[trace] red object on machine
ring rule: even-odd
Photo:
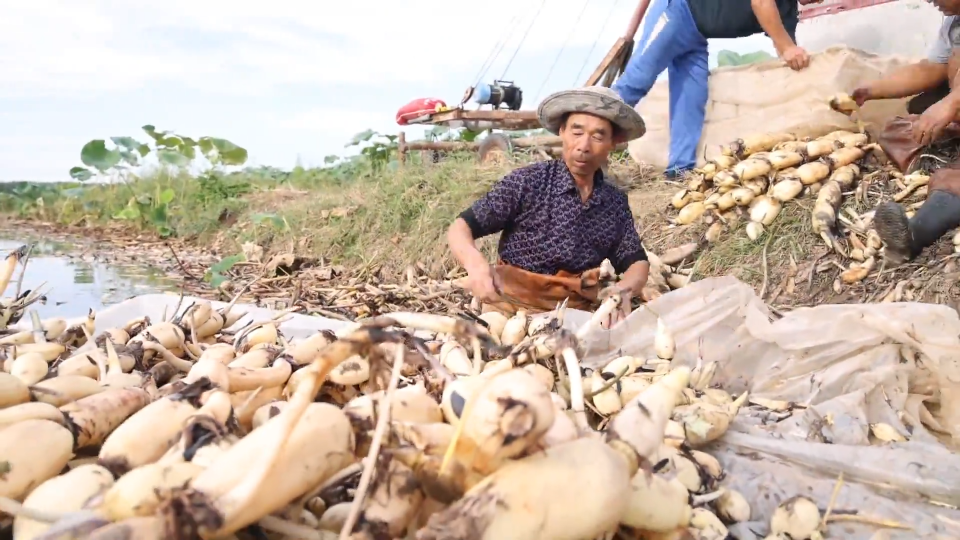
[[[431,98],[420,98],[412,101],[399,109],[396,116],[397,125],[406,125],[412,120],[424,116],[438,112],[446,108],[446,104],[443,100]]]
[[[864,8],[896,1],[899,0],[826,0],[817,4],[801,5],[799,11],[799,20],[802,21],[821,16],[829,15],[851,10]]]

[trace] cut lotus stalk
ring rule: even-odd
[[[704,194],[698,191],[694,191],[687,189],[683,189],[674,195],[671,200],[673,207],[677,209],[681,209],[691,202],[702,201],[705,199]]]
[[[335,340],[336,336],[329,332],[325,332],[321,331],[314,334],[305,340],[294,344],[284,353],[284,357],[289,357],[296,365],[301,366],[306,365],[314,361],[319,354],[321,350]]]
[[[723,226],[722,222],[718,221],[710,225],[704,235],[704,238],[707,242],[712,243],[718,241],[723,231]]]
[[[15,271],[17,265],[20,261],[26,255],[28,247],[24,245],[8,253],[0,267],[0,296],[3,295]]]
[[[182,347],[185,339],[182,329],[170,322],[162,322],[148,326],[130,340],[133,343],[140,342],[145,344],[149,342],[157,343],[166,349],[171,350]],[[152,358],[152,354],[145,354],[145,360],[149,360]],[[144,345],[144,351],[149,351],[149,349]]]
[[[823,159],[830,166],[831,170],[835,170],[846,165],[850,165],[863,158],[866,152],[861,148],[854,146],[846,147],[836,150]]]
[[[668,373],[626,405],[622,411],[611,422],[605,435],[608,441],[622,441],[626,443],[643,458],[649,459],[662,443],[666,425],[672,413],[682,391],[689,384],[690,370],[685,367],[678,367]]]
[[[801,192],[804,186],[798,179],[792,178],[788,178],[778,182],[771,187],[770,196],[779,201],[784,202],[795,199]]]
[[[447,341],[441,348],[439,357],[440,363],[453,374],[457,376],[471,375],[473,368],[472,363],[465,348],[455,341]],[[513,335],[509,335],[509,341],[515,341]],[[506,345],[517,344],[515,343],[503,343]]]
[[[66,347],[58,343],[33,343],[31,344],[25,344],[16,346],[15,350],[17,355],[32,353],[37,353],[44,357],[47,362],[53,362],[66,352]]]
[[[754,196],[759,196],[763,194],[767,191],[768,187],[768,182],[766,177],[763,177],[744,182],[744,187],[750,190],[754,193]]]
[[[31,402],[29,403],[23,403],[4,408],[0,408],[0,429],[4,428],[19,422],[27,420],[48,420],[63,425],[65,422],[62,412],[55,406],[47,403],[37,402]]]
[[[0,496],[20,501],[37,486],[58,474],[66,465],[73,456],[74,438],[70,431],[62,425],[48,420],[34,419],[22,421],[0,430],[0,455],[6,465],[4,474],[0,476]]]
[[[656,331],[654,337],[654,350],[658,358],[666,360],[672,360],[676,351],[676,343],[672,333],[663,321],[662,317],[658,317]]]
[[[468,491],[461,499],[431,516],[426,526],[418,531],[416,540],[457,540],[571,540],[596,537],[615,530],[627,507],[631,491],[629,480],[634,471],[622,454],[598,440],[590,438],[576,440],[518,460],[509,462]],[[596,493],[591,498],[581,497],[584,492]],[[539,504],[531,506],[528,501],[539,500]],[[551,497],[543,498],[544,493],[550,493]]]
[[[868,141],[868,135],[861,133],[853,133],[847,132],[836,137],[836,141],[841,145],[845,147],[850,147],[866,145]]]
[[[712,180],[718,172],[730,169],[737,163],[737,158],[733,156],[720,155],[708,161],[700,171],[703,175],[705,180]]]
[[[140,466],[124,474],[107,490],[100,496],[90,501],[86,507],[97,511],[114,521],[118,521],[134,517],[146,517],[155,513],[163,500],[170,498],[173,494],[198,476],[205,468],[190,462],[179,462],[175,463],[153,463]]]
[[[151,397],[145,390],[138,388],[108,389],[100,393],[85,397],[61,407],[67,421],[76,438],[76,448],[101,445],[107,436],[132,415],[150,403]]]
[[[796,178],[805,185],[811,185],[827,179],[831,171],[830,164],[820,161],[813,161],[800,166],[796,170]]]
[[[292,366],[283,359],[276,359],[271,367],[254,369],[239,367],[227,369],[228,384],[229,392],[240,392],[252,390],[259,388],[282,387],[292,375]],[[343,373],[344,379],[348,379],[345,374],[350,373],[353,377],[347,380],[360,380],[364,368],[358,365],[355,372],[353,365],[349,362],[345,362],[341,365],[347,364],[351,371]],[[369,375],[369,365],[367,362],[366,368],[367,378]],[[366,381],[365,376],[361,382]]]
[[[731,523],[737,523],[746,522],[750,520],[751,511],[749,503],[741,493],[733,490],[726,490],[716,501],[717,516]]]
[[[479,318],[488,324],[488,332],[499,340],[508,321],[508,318],[504,315],[495,311],[490,311],[479,315]]]
[[[794,135],[786,133],[763,133],[739,139],[727,145],[721,146],[721,154],[727,156],[735,156],[741,159],[754,154],[768,151],[778,144],[797,139]]]
[[[107,470],[99,466],[89,464],[77,467],[64,474],[49,479],[38,486],[25,499],[23,503],[24,508],[36,512],[40,512],[55,516],[79,512],[87,500],[113,484],[113,478]],[[23,515],[18,515],[14,520],[13,537],[19,540],[32,540],[39,537],[51,528],[51,523],[33,520]]]
[[[80,399],[97,394],[106,390],[97,380],[78,375],[60,376],[46,379],[31,387],[31,392],[34,400],[52,404],[60,407]]]
[[[684,207],[680,211],[675,219],[676,223],[680,225],[687,225],[692,223],[701,217],[707,209],[702,201],[698,201],[696,202],[692,202]]]
[[[10,370],[10,374],[20,379],[26,385],[31,386],[43,380],[48,375],[48,365],[42,356],[37,353],[27,353],[14,359]]]
[[[859,106],[853,98],[848,94],[842,92],[831,97],[828,102],[831,109],[846,115],[850,115],[859,110]]]
[[[722,171],[715,176],[713,180],[714,185],[722,188],[725,187],[731,188],[740,184],[739,178],[730,171]]]
[[[751,221],[758,222],[765,226],[770,226],[778,216],[782,208],[781,202],[774,198],[765,196],[760,196],[754,203],[750,211],[750,217]]]
[[[868,258],[864,263],[854,266],[851,264],[851,268],[841,273],[840,280],[845,284],[852,284],[857,283],[865,279],[874,268],[876,263],[875,257]]]
[[[648,474],[644,471],[639,471],[630,482],[632,491],[626,511],[620,522],[630,527],[661,532],[671,531],[689,525],[693,509],[688,505],[689,494],[686,487],[676,478],[669,480],[657,474]]]
[[[192,480],[185,496],[194,503],[185,511],[169,517],[186,527],[196,526],[201,537],[213,538],[232,533],[282,508],[346,466],[354,459],[353,436],[349,420],[336,406],[322,403],[308,403],[306,409],[297,416],[292,432],[287,435],[286,415],[298,412],[293,404],[277,416],[233,445],[218,461],[212,464]],[[267,480],[271,488],[269,492],[256,491]],[[281,452],[263,451],[278,446]]]
[[[834,139],[821,138],[808,142],[806,145],[806,155],[808,159],[815,159],[829,154],[842,146]]]
[[[696,462],[687,452],[664,443],[656,451],[651,461],[658,463],[659,467],[658,472],[669,475],[678,481],[692,494],[702,493],[711,487],[707,482],[709,478],[705,475]]]
[[[752,202],[755,196],[754,191],[748,188],[738,188],[730,192],[730,195],[734,202],[738,206],[747,206]]]
[[[775,169],[771,163],[765,158],[752,157],[737,164],[733,169],[733,174],[737,176],[742,183],[768,174]]]
[[[921,187],[929,184],[930,176],[918,173],[916,173],[905,176],[903,180],[906,185],[904,189],[894,195],[893,200],[896,202],[900,202],[908,197]]]
[[[752,221],[747,224],[745,228],[747,236],[751,241],[755,241],[761,237],[764,232],[764,228],[762,224],[757,222]]]
[[[771,534],[778,537],[798,539],[816,539],[823,538],[820,532],[821,520],[821,515],[816,503],[806,497],[796,496],[781,503],[774,512],[770,521]]]
[[[588,380],[590,389],[593,394],[591,400],[599,413],[603,415],[608,416],[618,411],[622,408],[622,402],[615,386],[609,386],[600,371],[594,371]]]
[[[243,368],[254,369],[265,368],[277,359],[281,351],[274,347],[268,346],[251,351],[233,359],[228,362],[227,366],[231,368]]]
[[[179,439],[184,422],[194,414],[200,406],[200,396],[212,387],[207,379],[187,386],[181,391],[156,400],[133,414],[108,435],[102,444],[99,454],[100,463],[118,476],[134,468],[154,462],[164,455]]]
[[[57,365],[57,376],[64,376],[77,375],[95,379],[99,378],[99,371],[98,364],[105,361],[102,351],[97,350],[90,350],[67,358]]]
[[[79,347],[85,344],[89,336],[92,336],[95,329],[95,322],[96,314],[93,309],[89,309],[87,316],[83,322],[68,328],[58,336],[56,342],[65,346]]]
[[[696,530],[700,538],[707,540],[723,540],[730,537],[727,527],[722,523],[718,517],[709,510],[704,508],[695,508],[692,513],[690,523],[690,528]]]
[[[681,263],[695,254],[698,248],[698,244],[695,242],[690,242],[664,251],[660,256],[661,264],[673,266]]]
[[[278,343],[278,339],[280,335],[277,323],[270,321],[262,321],[249,326],[235,336],[234,347],[239,353],[244,353],[250,350],[255,346],[259,344],[266,344],[273,345]]]
[[[384,455],[377,456],[376,475],[370,485],[370,491],[363,501],[359,518],[351,531],[350,540],[376,540],[382,538],[401,538],[417,514],[424,499],[423,493],[418,487],[418,483],[411,469],[398,460]]]
[[[507,460],[521,455],[545,434],[554,421],[554,407],[549,393],[537,379],[523,369],[513,369],[489,378],[466,403],[471,412],[462,419],[462,432],[454,449],[454,460],[484,475],[497,469]]]
[[[728,192],[724,194],[717,200],[716,205],[719,211],[723,212],[731,209],[738,205],[732,194]]]
[[[690,446],[695,448],[700,447],[721,437],[728,429],[742,404],[746,402],[748,395],[745,391],[731,404],[724,406],[712,405],[701,401],[693,404],[677,408],[676,414],[678,420],[684,425],[687,441]]]
[[[788,168],[797,166],[803,163],[804,159],[802,154],[794,151],[775,151],[767,155],[766,159],[771,165],[773,169],[778,171]]]

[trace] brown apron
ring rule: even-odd
[[[605,285],[600,281],[600,268],[591,269],[579,274],[561,271],[554,275],[537,274],[500,261],[492,268],[494,275],[494,282],[503,301],[483,305],[482,311],[497,311],[509,315],[515,314],[518,309],[523,309],[532,314],[554,310],[560,302],[567,300],[567,307],[582,310],[593,310],[599,305],[598,294]]]
[[[919,115],[896,116],[888,122],[878,137],[878,143],[892,163],[904,174],[912,172],[911,167],[926,147],[915,142],[913,138],[913,122]],[[928,191],[941,190],[960,196],[960,164],[954,163],[937,170],[933,173],[928,187]],[[956,138],[960,137],[960,123],[954,122],[946,126],[938,141]]]

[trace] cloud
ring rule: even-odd
[[[455,105],[468,85],[504,77],[523,87],[526,109],[552,91],[582,83],[622,33],[636,6],[636,0],[488,0],[482,3],[444,0],[356,0],[345,2],[298,0],[243,1],[229,0],[166,0],[158,3],[105,0],[0,0],[0,141],[0,180],[24,179],[63,180],[86,140],[121,135],[141,136],[140,126],[147,123],[193,136],[211,135],[227,138],[249,149],[252,163],[290,168],[294,163],[320,164],[326,155],[344,153],[344,143],[354,134],[368,128],[396,134],[395,111],[411,98],[440,97]],[[408,136],[417,137],[423,128],[407,127]]]
[[[371,84],[438,81],[451,71],[474,69],[483,63],[505,28],[514,30],[503,43],[503,65],[522,40],[524,55],[554,51],[565,44],[571,48],[593,45],[598,38],[609,46],[620,31],[619,27],[601,35],[600,29],[628,19],[634,2],[574,0],[534,0],[524,3],[513,0],[489,0],[483,4],[437,0],[406,0],[402,2],[359,0],[348,4],[285,0],[258,2],[168,0],[164,2],[120,6],[107,0],[18,2],[2,0],[4,17],[0,21],[0,48],[17,52],[0,58],[5,75],[7,96],[106,91],[140,88],[155,81],[174,80],[191,87],[228,93],[258,94],[282,84]]]

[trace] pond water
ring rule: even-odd
[[[133,267],[113,266],[81,259],[70,254],[77,254],[78,245],[39,238],[30,238],[18,231],[16,237],[0,234],[0,261],[11,250],[25,244],[34,244],[29,260],[21,291],[31,290],[42,285],[47,299],[45,304],[33,304],[41,318],[57,316],[69,318],[85,315],[90,307],[97,310],[138,295],[167,291],[179,292],[179,288],[175,282],[160,272],[146,267]],[[6,291],[0,291],[1,297],[12,297],[17,289],[17,282],[22,266],[18,266]]]

